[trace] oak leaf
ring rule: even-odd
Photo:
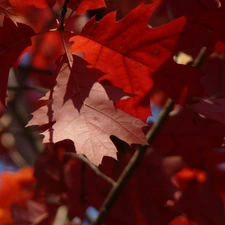
[[[188,97],[202,94],[202,89],[199,84],[199,77],[201,72],[195,68],[176,64],[173,60],[173,54],[178,51],[194,44],[200,33],[208,32],[208,30],[197,25],[190,28],[185,32],[183,32],[186,22],[183,17],[163,27],[152,29],[147,26],[150,17],[155,8],[155,4],[145,5],[141,4],[132,11],[120,21],[116,21],[116,12],[111,12],[98,22],[93,18],[86,24],[82,31],[81,35],[74,36],[70,40],[74,42],[71,52],[83,52],[85,59],[93,66],[107,74],[101,79],[108,79],[113,85],[121,88],[126,92],[134,94],[134,97],[118,102],[116,106],[128,113],[145,121],[150,112],[149,107],[149,92],[155,83],[177,102],[183,105]]]
[[[141,127],[146,126],[142,121],[127,114],[122,111],[115,108],[113,103],[109,98],[110,95],[114,98],[121,98],[123,92],[119,89],[106,85],[102,86],[100,83],[96,82],[99,77],[102,76],[102,72],[95,69],[86,68],[86,62],[77,56],[73,56],[72,71],[64,56],[59,63],[59,74],[56,80],[58,84],[42,99],[45,100],[51,99],[52,103],[39,109],[33,113],[33,117],[28,125],[41,125],[56,122],[51,128],[43,133],[44,137],[44,142],[57,142],[66,139],[70,139],[74,142],[76,150],[78,154],[84,154],[88,157],[90,161],[97,165],[100,164],[103,156],[110,156],[116,158],[116,148],[110,139],[110,135],[118,136],[123,140],[130,144],[135,143],[146,144],[146,139]],[[119,93],[115,95],[115,89]],[[88,78],[86,74],[90,74]]]

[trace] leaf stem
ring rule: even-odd
[[[195,58],[192,65],[194,67],[200,68],[202,65],[204,61],[205,56],[207,49],[206,47],[202,47],[199,52],[197,56]]]
[[[105,219],[113,205],[123,188],[138,166],[146,152],[149,147],[149,145],[142,145],[137,148],[137,149],[128,164],[125,168],[115,184],[113,186],[99,211],[99,214],[93,225],[101,225]],[[153,125],[147,134],[147,140],[149,144],[151,144],[156,136],[159,132],[166,121],[168,117],[171,110],[172,110],[175,103],[170,99],[169,99],[163,110],[161,112],[158,119],[157,120]]]

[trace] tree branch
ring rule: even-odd
[[[70,0],[65,0],[61,13],[61,19],[60,26],[58,28],[59,31],[64,31],[65,23],[65,17],[67,12],[67,8],[69,1]]]
[[[125,168],[115,184],[112,188],[100,209],[99,214],[97,218],[93,224],[96,225],[101,225],[105,219],[113,205],[123,188],[138,166],[146,152],[149,147],[149,145],[141,145],[135,152],[133,156],[126,167]],[[166,105],[162,111],[161,112],[158,119],[157,120],[153,125],[147,134],[147,140],[149,144],[151,144],[156,136],[159,132],[164,124],[171,110],[173,109],[174,103],[173,101],[169,99]]]
[[[149,147],[148,145],[141,145],[137,149],[126,167],[123,171],[118,180],[109,193],[99,211],[99,214],[97,218],[94,222],[93,225],[101,225],[104,221],[110,210],[117,199],[121,191],[140,163],[146,152]],[[148,142],[150,146],[158,134],[162,127],[165,123],[169,115],[175,104],[173,100],[169,99],[166,104],[164,108],[161,112],[157,120],[153,125],[149,131],[146,136]],[[193,67],[200,67],[204,61],[204,57],[206,52],[206,47],[202,47],[202,48],[192,64]]]

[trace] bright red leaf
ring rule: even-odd
[[[114,85],[124,89],[124,91],[135,95],[134,97],[117,103],[117,107],[132,115],[142,119],[144,122],[150,113],[148,94],[155,82],[161,88],[171,97],[177,102],[184,104],[187,97],[199,95],[202,91],[198,80],[201,72],[195,68],[175,64],[172,58],[174,53],[191,45],[196,45],[196,37],[200,38],[204,33],[208,33],[207,29],[197,25],[190,27],[183,32],[186,23],[185,18],[181,18],[163,27],[156,29],[150,29],[147,25],[150,17],[155,8],[155,3],[148,5],[141,5],[136,8],[120,21],[116,22],[116,12],[111,12],[98,22],[92,19],[85,26],[81,34],[70,38],[74,43],[72,47],[72,52],[83,52],[86,60],[93,66],[107,73],[102,79],[107,79]]]
[[[18,58],[24,50],[25,48],[31,44],[30,37],[34,34],[33,30],[29,27],[23,24],[19,24],[19,22],[16,26],[13,21],[8,18],[4,17],[3,25],[0,29],[0,67],[1,81],[0,96],[0,100],[2,104],[6,105],[6,101],[5,99],[7,87],[9,71],[11,67],[15,64]]]
[[[0,189],[0,208],[6,209],[10,209],[11,205],[15,203],[23,205],[26,200],[31,198],[33,193],[32,192],[32,188],[30,187],[33,187],[35,182],[33,175],[33,168],[29,167],[21,169],[20,170],[14,173],[6,172],[1,174],[0,177],[1,184]]]
[[[0,208],[0,223],[3,224],[7,224],[11,225],[13,224],[13,220],[11,216],[11,212],[8,210],[6,210],[2,208]]]
[[[70,139],[74,141],[75,147],[78,154],[84,154],[96,165],[100,164],[103,156],[110,156],[116,158],[116,148],[108,136],[113,135],[118,136],[129,144],[136,143],[144,144],[146,141],[142,128],[145,124],[138,119],[131,116],[115,108],[113,102],[109,99],[108,95],[118,99],[122,97],[122,91],[116,88],[119,94],[115,95],[116,91],[112,90],[112,87],[107,85],[103,86],[95,81],[103,74],[101,72],[95,69],[86,68],[86,63],[80,58],[73,56],[74,61],[72,71],[64,57],[59,64],[59,74],[57,78],[57,83],[54,89],[49,92],[43,99],[44,100],[52,99],[52,103],[47,106],[42,107],[33,113],[34,116],[28,125],[41,125],[53,122],[56,122],[50,129],[44,132],[44,142],[57,142],[66,139]]]

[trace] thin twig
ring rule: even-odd
[[[61,13],[61,19],[60,26],[58,28],[59,31],[64,31],[65,23],[65,17],[67,12],[67,8],[69,1],[70,0],[65,0]]]
[[[197,68],[201,67],[204,61],[205,56],[207,48],[206,47],[202,47],[198,54],[195,58],[192,65],[193,67],[197,67]]]
[[[94,222],[93,225],[101,225],[104,221],[110,210],[114,204],[123,188],[136,169],[140,163],[146,152],[149,147],[148,145],[141,145],[137,149],[126,167],[123,171],[118,180],[111,190],[110,191],[103,204],[99,211],[99,215],[98,216]],[[158,134],[162,127],[165,123],[169,115],[175,104],[173,100],[169,99],[166,104],[164,108],[161,112],[156,122],[153,124],[146,137],[149,144],[151,145],[153,141]],[[193,65],[191,65],[195,67],[199,67],[203,64],[205,54],[207,49],[203,47],[195,59]]]
[[[149,145],[141,145],[135,152],[128,164],[123,171],[115,185],[112,188],[104,202],[99,212],[99,214],[96,220],[93,224],[96,225],[101,225],[105,219],[113,205],[123,188],[138,166],[146,152],[149,147]],[[171,110],[172,110],[175,103],[170,98],[162,111],[161,112],[157,120],[153,125],[147,134],[147,140],[150,145],[154,139],[159,132],[168,117]]]
[[[103,173],[93,164],[83,155],[78,155],[74,153],[67,152],[67,153],[64,154],[67,155],[73,158],[78,159],[82,161],[88,165],[96,174],[105,180],[109,183],[113,185],[114,187],[116,183],[114,180]]]

